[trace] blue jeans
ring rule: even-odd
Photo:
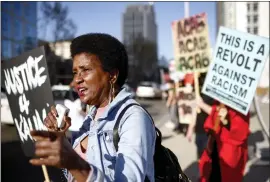
[[[178,107],[178,105],[176,104],[172,105],[169,107],[169,110],[170,118],[172,122],[175,126],[175,128],[179,127],[180,123],[179,122]]]

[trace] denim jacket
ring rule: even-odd
[[[109,105],[101,116],[97,121],[93,121],[94,116],[96,111],[96,107],[91,107],[89,113],[84,121],[90,122],[90,126],[89,130],[85,132],[74,141],[73,148],[75,148],[87,135],[88,139],[88,144],[86,154],[88,163],[90,164],[91,172],[88,178],[87,182],[101,181],[132,182],[143,182],[146,176],[152,182],[154,182],[154,163],[153,159],[155,148],[155,142],[156,138],[155,129],[151,119],[145,111],[139,106],[134,105],[127,109],[120,121],[118,131],[120,138],[118,145],[118,151],[116,152],[113,142],[113,127],[121,111],[128,105],[132,103],[137,103],[136,101],[130,98],[130,95],[124,87]]]

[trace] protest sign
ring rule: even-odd
[[[212,62],[209,68],[203,88],[202,92],[207,95],[236,110],[246,115],[248,112],[259,80],[267,58],[269,54],[269,38],[266,38],[254,35],[223,27],[220,27]]]
[[[180,87],[178,88],[179,94],[178,106],[179,114],[179,122],[182,124],[189,124],[194,121],[196,112],[196,104],[194,88],[193,90],[191,86],[189,89],[186,85],[185,87]]]
[[[208,67],[210,64],[210,45],[207,20],[206,14],[202,13],[182,20],[172,22],[172,32],[173,36],[174,54],[176,67],[178,71],[183,72],[195,72],[193,71],[202,72],[206,72]]]
[[[21,143],[22,148],[26,156],[31,157],[34,155],[34,144],[33,139],[30,134],[30,130],[46,130],[46,128],[43,124],[43,121],[50,110],[50,108],[53,104],[53,100],[51,88],[45,55],[44,48],[40,47],[30,51],[26,52],[23,54],[10,60],[2,61],[2,70],[1,68],[2,76],[2,83],[5,87],[7,96],[11,111],[14,123],[16,127]]]

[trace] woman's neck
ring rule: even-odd
[[[114,100],[115,96],[119,93],[119,89],[117,87],[116,90],[114,97],[113,95],[113,98],[109,99],[108,98],[104,99],[104,101],[98,106],[96,106],[97,110],[95,117],[95,120],[98,119],[105,110],[110,103],[111,102]]]
[[[96,114],[94,120],[97,120],[104,112],[108,105],[105,105],[107,106],[97,108]]]
[[[110,104],[110,101],[111,103],[119,92],[118,86],[117,88],[116,86],[114,95],[110,97],[109,95],[109,97],[104,99],[99,106],[95,106],[98,108],[102,108],[105,107]]]

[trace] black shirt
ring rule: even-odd
[[[197,113],[196,123],[195,128],[195,133],[205,133],[204,129],[203,125],[204,127],[204,123],[208,116],[207,112],[206,114],[201,108],[201,112],[199,113]],[[214,101],[215,100],[210,97],[201,93],[201,96],[204,102],[209,105],[212,106],[214,102]]]

